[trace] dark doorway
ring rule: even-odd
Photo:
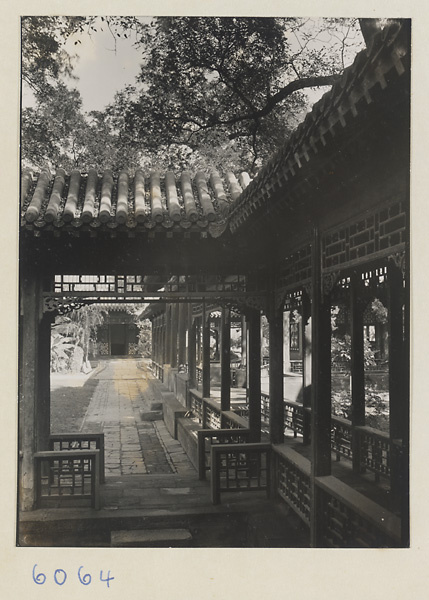
[[[114,356],[122,356],[127,354],[126,331],[126,325],[122,324],[111,324],[110,329],[111,355]]]

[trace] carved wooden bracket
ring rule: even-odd
[[[401,271],[403,277],[405,278],[406,270],[406,257],[405,250],[401,250],[403,251],[397,252],[388,256],[389,261],[393,262],[397,268]]]
[[[323,274],[322,277],[322,292],[324,296],[329,296],[332,291],[337,281],[340,274],[339,270],[336,272],[332,272]]]
[[[73,298],[62,298],[50,297],[48,296],[43,298],[43,313],[50,313],[55,312],[59,315],[63,315],[73,311],[73,310],[77,310],[88,304],[93,303],[84,300]]]

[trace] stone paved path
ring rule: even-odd
[[[86,414],[81,428],[81,432],[105,432],[105,467],[106,477],[126,475],[186,473],[191,472],[192,468],[179,442],[171,438],[162,421],[144,422],[140,421],[140,409],[149,410],[145,396],[148,373],[141,360],[128,359],[113,359],[105,362],[105,367],[97,375],[99,382]]]

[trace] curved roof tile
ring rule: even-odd
[[[94,235],[99,232],[166,230],[208,232],[216,237],[226,228],[226,221],[231,204],[242,192],[250,179],[247,174],[239,174],[240,184],[234,174],[226,173],[222,176],[216,171],[206,174],[200,170],[193,180],[188,172],[183,172],[178,179],[171,170],[162,174],[154,171],[148,174],[139,169],[131,176],[125,170],[116,175],[109,170],[100,173],[93,169],[88,172],[73,171],[67,175],[63,169],[58,169],[54,178],[47,168],[35,176],[27,169],[22,172],[21,191],[21,224],[24,229],[36,231],[38,236],[43,231],[89,231]]]

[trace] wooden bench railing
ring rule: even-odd
[[[220,402],[209,398],[202,398],[202,425],[203,429],[209,428],[216,429],[221,429],[221,417],[222,413],[220,405]]]
[[[304,408],[302,404],[296,402],[286,401],[284,403],[284,426],[292,430],[293,430],[295,438],[297,434],[304,435],[304,425],[306,414],[309,414],[310,409]]]
[[[342,457],[353,461],[352,439],[355,435],[359,452],[359,465],[362,471],[367,469],[375,473],[376,481],[381,476],[390,477],[392,457],[401,453],[401,440],[391,440],[387,433],[365,426],[359,426],[353,427],[351,421],[341,417],[332,415],[331,420],[332,425],[331,432],[331,450],[335,452],[337,461]],[[296,402],[284,402],[284,426],[293,431],[295,436],[304,434],[304,421],[310,418],[311,410]],[[269,394],[261,393],[261,414],[264,420],[269,420]]]
[[[206,471],[210,470],[210,454],[211,446],[215,444],[246,443],[249,439],[250,431],[249,429],[202,429],[197,432],[198,448],[198,465],[199,479],[203,481],[206,477]]]
[[[189,409],[198,420],[200,424],[202,424],[203,418],[203,397],[198,391],[194,389],[189,389]]]
[[[249,425],[248,419],[238,415],[235,411],[232,410],[228,411],[222,411],[222,423],[224,428],[229,429],[247,429]]]
[[[316,486],[318,490],[318,501],[316,510],[325,517],[321,520],[320,545],[329,547],[348,548],[368,548],[401,547],[401,523],[398,517],[339,480],[332,476],[316,477]]]
[[[100,481],[99,450],[62,450],[60,451],[44,451],[35,453],[36,491],[36,504],[38,508],[83,507],[88,504],[97,511],[100,507]]]
[[[154,361],[152,361],[152,371],[156,378],[160,380],[162,383],[164,380],[164,366]]]
[[[290,447],[283,445],[273,445],[273,466],[276,477],[276,492],[294,511],[304,522],[308,526],[310,526],[311,496],[310,484],[311,462]]]
[[[104,435],[103,433],[84,433],[68,433],[70,434],[63,433],[61,434],[52,434],[49,438],[49,450],[58,452],[70,450],[99,450],[99,467],[100,471],[99,475],[100,483],[105,483],[105,458]]]
[[[213,504],[220,504],[221,492],[265,491],[270,496],[270,475],[271,445],[264,443],[246,443],[242,444],[215,444],[211,446],[211,497]]]

